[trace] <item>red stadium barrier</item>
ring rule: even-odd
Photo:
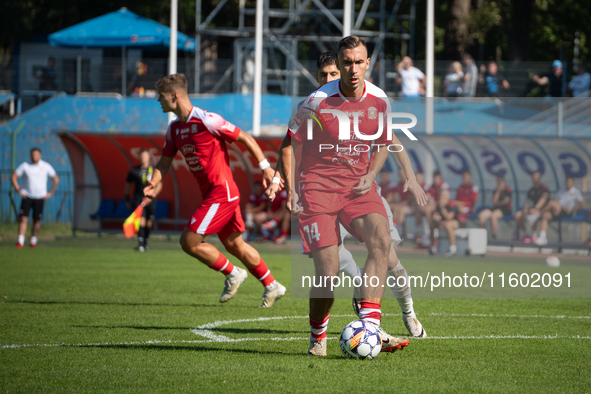
[[[150,151],[154,165],[158,162],[165,137],[158,135],[108,135],[71,132],[59,134],[69,156],[72,165],[76,190],[74,200],[74,230],[93,229],[88,224],[88,217],[97,212],[101,201],[106,200],[118,201],[124,198],[124,187],[127,174],[131,167],[139,164],[139,150],[144,147]],[[162,191],[158,197],[159,201],[166,201],[169,207],[167,220],[161,220],[160,229],[181,230],[199,205],[202,199],[198,186],[179,151],[175,158],[169,175],[165,178]],[[256,161],[241,144],[228,144],[228,151],[230,159],[230,166],[241,195],[240,202],[242,209],[247,202],[254,183],[263,180]],[[266,157],[272,165],[276,164],[278,151],[282,138],[261,138],[257,140]],[[114,218],[102,222],[103,229],[118,229],[121,225],[123,218]],[[90,199],[94,203],[84,203]],[[99,198],[89,198],[94,195]]]

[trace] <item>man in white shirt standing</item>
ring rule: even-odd
[[[43,211],[44,201],[53,195],[59,183],[59,179],[53,167],[48,163],[41,159],[41,152],[39,148],[32,148],[30,152],[31,162],[23,162],[14,172],[11,177],[11,181],[13,186],[22,199],[19,215],[19,224],[17,248],[23,248],[25,240],[25,236],[30,210],[33,209],[33,221],[32,234],[30,242],[30,247],[35,248],[37,243],[37,237],[40,227]],[[53,183],[51,190],[47,193],[47,178],[50,177]],[[18,180],[21,176],[23,179],[23,184],[20,188]]]
[[[574,187],[574,179],[571,175],[566,178],[565,189],[558,191],[554,200],[549,202],[541,211],[541,230],[536,242],[537,245],[546,245],[548,242],[546,233],[549,220],[558,219],[566,217],[572,217],[577,210],[584,208],[585,200],[581,191]]]
[[[424,86],[426,79],[425,74],[417,68],[413,67],[413,62],[411,58],[407,56],[405,56],[396,68],[400,76],[397,80],[398,83],[402,85],[402,93],[403,97],[421,97],[425,92]]]

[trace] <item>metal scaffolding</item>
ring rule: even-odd
[[[335,47],[338,41],[343,35],[344,28],[342,23],[345,13],[343,8],[335,9],[335,5],[343,5],[343,1],[329,0],[289,0],[289,8],[270,8],[270,0],[264,0],[264,43],[262,91],[266,93],[279,90],[282,94],[298,96],[301,79],[316,87],[315,71],[308,70],[298,56],[299,43],[306,43],[316,46],[321,53]],[[239,0],[239,10],[238,26],[230,28],[215,28],[209,27],[215,19],[224,17],[223,11],[229,0],[221,0],[215,8],[202,20],[202,0],[196,0],[196,21],[197,19],[195,62],[195,93],[215,93],[228,81],[233,81],[233,92],[248,93],[252,91],[250,68],[254,58],[255,27],[245,25],[245,18],[256,16],[256,8],[246,8],[246,0]],[[385,91],[386,81],[386,52],[392,53],[391,48],[386,48],[385,39],[391,39],[400,44],[404,42],[408,49],[407,53],[413,58],[414,52],[415,0],[365,0],[356,2],[352,1],[352,24],[351,33],[364,39],[374,48],[370,55],[372,59],[367,75],[371,75],[374,66],[379,63],[378,77],[373,81]],[[201,84],[201,44],[203,36],[214,37],[233,37],[233,62],[210,90],[203,91]],[[399,12],[403,3],[407,4],[409,13],[403,14]],[[408,21],[406,29],[403,25],[403,21]]]

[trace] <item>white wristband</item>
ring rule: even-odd
[[[270,164],[267,159],[265,159],[259,163],[259,168],[262,170],[264,170],[270,167]]]
[[[273,177],[272,182],[270,183],[274,184],[272,183],[280,184],[281,179],[278,177]]]

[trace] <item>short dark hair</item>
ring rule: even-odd
[[[468,53],[463,53],[462,58],[463,59],[473,59],[471,55]]]
[[[140,148],[138,154],[139,155],[141,155],[143,153],[148,153],[149,155],[149,150],[146,148]]]
[[[159,92],[172,92],[178,89],[185,91],[183,92],[188,92],[187,87],[187,80],[184,74],[172,74],[162,78],[156,82],[156,87]]]
[[[40,148],[36,147],[34,147],[30,149],[30,153],[34,153],[32,152],[37,151],[41,154],[41,152]]]
[[[497,175],[497,180],[501,180],[506,181],[505,176],[503,175],[499,175],[498,177]]]
[[[566,180],[571,179],[574,181],[574,177],[571,175],[570,175],[566,177]]]
[[[468,170],[464,170],[463,172],[462,170],[462,175],[466,174],[466,173],[470,175],[471,175],[470,171]]]
[[[337,66],[338,61],[338,57],[336,53],[331,51],[329,51],[321,54],[317,60],[317,71],[326,66],[333,65]]]
[[[433,173],[434,178],[436,176],[441,176],[441,174],[439,170],[435,170]]]
[[[367,51],[367,46],[365,40],[358,38],[360,37],[354,36],[347,36],[340,40],[338,46],[338,52],[340,53],[341,49],[352,49],[358,47],[359,45],[363,45],[366,49]],[[369,58],[369,54],[368,52],[368,56]]]

